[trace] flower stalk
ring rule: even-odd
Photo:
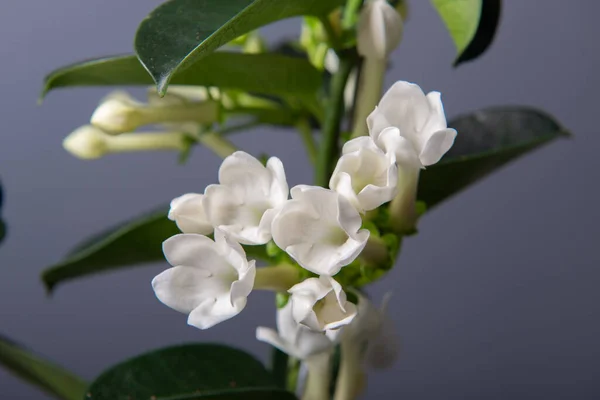
[[[419,168],[408,166],[400,166],[398,169],[398,195],[394,198],[390,204],[390,217],[393,229],[398,233],[405,234],[410,234],[415,232],[418,215],[416,208],[417,194],[418,185],[420,172]]]
[[[331,375],[331,354],[327,352],[310,357],[305,361],[308,371],[308,376],[306,386],[301,400],[321,400],[329,398],[329,391]]]
[[[255,278],[254,289],[259,290],[268,290],[278,292],[286,292],[293,286],[301,281],[300,270],[297,268],[289,264],[279,264],[281,265],[259,268],[257,269]]]
[[[364,373],[361,367],[362,362],[361,349],[355,341],[346,338],[341,341],[341,353],[340,366],[336,383],[336,389],[333,400],[353,400],[357,398],[362,390],[364,383]]]

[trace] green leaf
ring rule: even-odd
[[[434,6],[444,22],[455,44],[457,51],[457,58],[454,64],[456,66],[462,63],[476,58],[485,52],[492,42],[499,22],[501,10],[501,0],[431,0]]]
[[[170,236],[180,233],[175,224],[167,218],[168,209],[161,209],[117,226],[95,236],[78,246],[62,261],[43,271],[42,278],[48,290],[52,291],[56,284],[67,280],[134,265],[163,261],[162,242]]]
[[[78,377],[64,369],[41,358],[8,339],[4,337],[0,336],[0,365],[4,366],[11,373],[37,387],[49,394],[59,399],[68,400],[82,400],[86,392],[87,383]]]
[[[425,202],[429,209],[511,161],[531,151],[560,137],[568,136],[568,132],[550,116],[536,109],[525,107],[502,107],[486,109],[462,116],[450,121],[449,125],[458,131],[456,142],[440,163],[426,168],[421,174],[418,195],[418,199]]]
[[[177,72],[194,64],[228,42],[246,33],[273,22],[292,17],[304,15],[324,16],[338,6],[343,4],[344,0],[205,0],[169,0],[158,7],[140,24],[135,39],[135,50],[140,60],[153,78],[161,95],[165,93],[168,85]]]
[[[230,400],[295,400],[294,395],[279,388],[275,384],[272,377],[258,360],[239,350],[220,345],[206,344],[191,344],[167,348],[147,353],[124,362],[103,373],[90,387],[86,399],[91,400],[123,400],[136,399],[175,400],[217,399]]]
[[[253,54],[246,54],[227,52],[216,52],[205,57],[202,62],[175,74],[172,80],[172,84],[207,86],[214,86],[226,89],[233,89],[260,94],[314,97],[322,85],[321,73],[311,65],[308,60],[271,53]],[[51,90],[63,87],[121,85],[153,85],[153,80],[135,56],[115,56],[85,61],[61,68],[46,76],[41,99]]]
[[[139,265],[165,261],[162,251],[162,242],[174,235],[181,233],[174,222],[167,219],[168,207],[163,207],[157,211],[151,212],[122,223],[117,226],[95,235],[79,245],[63,260],[42,272],[42,279],[50,293],[57,284],[70,280],[100,273],[118,270]],[[248,258],[255,259],[269,260],[265,246],[243,246]]]

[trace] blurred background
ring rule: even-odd
[[[420,235],[407,239],[398,266],[370,291],[375,299],[393,290],[390,312],[404,345],[399,362],[392,369],[369,374],[368,399],[600,399],[600,318],[599,222],[600,134],[597,121],[600,60],[598,49],[600,3],[589,1],[506,1],[498,35],[491,49],[480,59],[453,70],[454,49],[442,23],[428,1],[412,0],[404,41],[394,56],[387,84],[399,79],[417,82],[427,91],[441,90],[448,117],[486,106],[508,104],[534,105],[551,113],[576,136],[570,140],[559,140],[514,163],[435,209],[420,222]],[[61,148],[61,139],[75,128],[86,123],[105,89],[77,89],[52,92],[42,106],[35,105],[44,75],[59,66],[95,56],[130,52],[136,26],[160,0],[54,0],[7,0],[0,7],[0,123],[0,177],[5,190],[4,216],[10,231],[0,250],[0,331],[90,380],[117,361],[157,347],[192,341],[224,341],[266,359],[270,348],[254,339],[256,325],[274,326],[274,307],[271,294],[254,292],[244,313],[206,332],[186,326],[186,318],[156,301],[149,281],[167,265],[153,265],[66,283],[48,298],[38,276],[43,268],[55,262],[84,237],[164,203],[185,192],[197,192],[216,180],[219,158],[198,147],[186,167],[178,166],[176,154],[156,153],[111,156],[87,163],[74,158]],[[282,158],[291,185],[311,182],[312,174],[296,133],[262,129],[235,136],[235,143],[257,156],[262,151]],[[0,369],[0,399],[47,399]],[[296,34],[300,23],[286,21],[263,30],[271,42]]]

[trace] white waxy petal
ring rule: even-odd
[[[175,221],[180,230],[184,233],[196,233],[204,235],[210,235],[213,231],[213,226],[208,220],[204,211],[203,200],[204,194],[188,193],[172,200],[168,217],[170,220]]]
[[[289,301],[288,304],[277,311],[277,331],[269,328],[261,327],[257,328],[256,335],[258,340],[268,343],[293,357],[303,360],[315,355],[333,350],[333,344],[323,332],[315,332],[306,327],[295,322],[292,315],[292,306]]]
[[[334,191],[314,186],[300,185],[291,189],[292,199],[284,204],[273,220],[272,227],[273,240],[280,248],[284,250],[304,268],[319,275],[334,275],[344,266],[352,262],[360,253],[366,244],[370,232],[360,229],[362,222],[360,215],[346,198]]]
[[[266,168],[257,159],[246,153],[239,151],[224,159],[219,172],[219,184],[206,187],[203,205],[207,216],[212,225],[220,228],[240,243],[252,245],[264,244],[271,240],[271,224],[277,209],[286,202],[288,195],[288,187],[283,166],[280,160],[274,157],[268,160]]]
[[[350,323],[356,315],[356,306],[352,303],[346,301],[346,296],[340,284],[330,277],[326,276],[322,276],[319,278],[309,278],[293,287],[288,291],[292,295],[290,301],[292,304],[292,314],[295,321],[306,326],[315,331],[325,331],[336,330]]]
[[[358,25],[357,46],[359,54],[364,57],[370,57],[379,59],[383,59],[389,55],[400,43],[403,35],[403,23],[400,14],[385,0],[368,0],[363,7],[360,14]]]
[[[342,156],[339,160],[330,180],[330,188],[338,192],[347,198],[359,212],[364,213],[392,200],[396,194],[397,182],[397,169],[394,153],[385,153],[377,147],[372,138],[368,137],[360,137],[347,142],[344,146]]]
[[[206,329],[234,316],[243,310],[246,304],[247,298],[253,287],[256,270],[254,261],[247,261],[240,244],[230,241],[221,231],[215,230],[215,241],[199,234],[179,234],[165,241],[163,245],[163,250],[168,261],[173,267],[156,276],[152,283],[157,298],[166,305],[182,313],[189,313],[188,323],[201,329]]]
[[[396,154],[396,160],[400,166],[404,164],[411,167],[423,167],[437,163],[453,144],[456,136],[456,131],[448,128],[439,91],[425,95],[419,86],[408,82],[400,81],[394,84],[385,94],[376,108],[367,119],[370,135],[381,149],[387,152],[392,152]],[[397,130],[390,131],[391,127]]]

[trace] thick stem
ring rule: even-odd
[[[269,267],[257,268],[254,286],[254,289],[261,290],[268,290],[278,292],[287,292],[291,287],[300,282],[300,270],[288,264],[281,264],[281,265]]]
[[[316,185],[326,187],[336,162],[339,151],[339,140],[341,121],[344,114],[344,93],[347,80],[354,65],[354,59],[345,55],[341,55],[339,70],[333,77],[331,83],[329,100],[322,131],[322,139],[317,160],[315,181]]]
[[[358,92],[354,115],[353,130],[352,138],[363,136],[368,134],[368,130],[366,122],[367,118],[377,105],[382,95],[387,59],[379,59],[370,57],[364,59],[359,78],[359,83]]]
[[[159,150],[184,150],[185,146],[185,134],[177,132],[167,132],[165,133],[134,133],[122,134],[118,136],[107,136],[104,138],[107,153]]]
[[[416,210],[417,193],[420,169],[414,167],[398,165],[398,195],[392,201],[390,205],[390,217],[393,229],[398,233],[407,234],[414,232],[418,216]]]
[[[207,124],[216,122],[219,118],[220,107],[218,103],[213,101],[207,101],[200,103],[188,103],[175,105],[161,106],[148,106],[140,108],[136,110],[141,125],[145,125],[158,123],[189,122],[194,122],[202,124]]]
[[[353,27],[357,23],[358,19],[358,14],[361,6],[364,0],[347,0],[346,4],[342,18],[342,27],[345,29],[349,29]]]
[[[314,165],[316,162],[318,153],[311,126],[306,118],[300,118],[296,125],[297,128],[305,145],[306,151],[310,161]]]
[[[307,383],[301,400],[324,400],[329,399],[329,391],[331,375],[331,370],[330,365],[331,355],[328,353],[323,353],[308,358],[305,362],[308,369],[308,374]]]
[[[371,235],[368,240],[367,244],[363,250],[360,254],[360,258],[365,261],[370,265],[374,266],[385,265],[389,260],[389,251],[387,246],[383,240],[379,237]]]
[[[224,138],[219,134],[212,132],[206,132],[204,133],[200,133],[197,137],[198,142],[205,146],[218,156],[225,158],[238,150],[231,142]]]
[[[362,390],[364,381],[364,373],[361,368],[361,354],[360,345],[349,339],[343,339],[341,345],[341,358],[340,366],[336,383],[336,389],[333,400],[354,400],[358,397]]]

